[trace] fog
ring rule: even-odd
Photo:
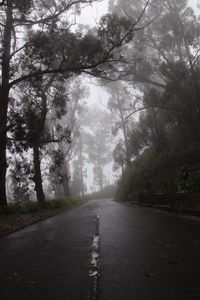
[[[2,113],[0,131],[1,136],[0,155],[1,159],[0,190],[2,197],[2,205],[14,200],[26,201],[36,199],[43,204],[46,198],[60,198],[71,195],[82,196],[107,189],[114,191],[119,184],[120,197],[149,191],[164,192],[169,190],[178,191],[185,188],[179,176],[186,165],[196,179],[198,170],[191,161],[194,154],[189,146],[183,154],[182,148],[185,143],[196,149],[199,139],[199,26],[197,1],[175,1],[168,0],[136,1],[93,1],[69,2],[58,4],[56,0],[46,5],[41,1],[24,2],[13,7],[11,12],[6,5],[1,4],[1,43],[2,77],[0,109]],[[177,165],[173,168],[169,167],[175,159]],[[191,188],[197,189],[194,183]],[[175,179],[171,184],[171,176]],[[159,174],[158,181],[155,174]]]

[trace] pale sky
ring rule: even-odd
[[[100,2],[95,2],[91,5],[89,5],[86,7],[78,18],[78,22],[81,24],[89,24],[93,26],[96,24],[101,16],[107,13],[108,9],[108,4],[109,0],[104,0]]]
[[[109,0],[101,0],[103,1],[93,3],[92,5],[88,5],[83,11],[78,19],[78,22],[82,24],[89,24],[95,26],[96,23],[101,16],[107,13]],[[190,6],[192,6],[196,11],[197,7],[197,3],[200,1],[198,0],[189,0],[188,2]]]

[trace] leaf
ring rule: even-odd
[[[159,275],[161,273],[159,272],[146,272],[144,275],[147,277],[154,277]]]
[[[180,265],[180,263],[176,261],[170,260],[167,262],[170,264],[176,265]]]
[[[97,276],[99,274],[97,273],[99,272],[95,271],[90,274],[89,275],[90,277]]]
[[[35,285],[36,283],[37,282],[26,280],[25,279],[24,283],[29,283],[27,284]]]

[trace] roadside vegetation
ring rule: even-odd
[[[119,199],[124,200],[132,198],[132,200],[136,200],[143,195],[154,194],[158,193],[163,194],[180,194],[197,193],[200,189],[200,161],[199,157],[200,149],[200,145],[196,144],[184,146],[180,149],[177,147],[175,151],[162,151],[159,153],[152,148],[145,150],[142,154],[137,157],[130,167],[126,169],[123,177],[120,182],[118,193]]]
[[[182,202],[188,201],[188,207],[195,207],[195,200],[200,207],[200,119],[199,115],[200,109],[200,83],[199,79],[200,71],[199,59],[200,55],[199,46],[199,37],[200,27],[198,13],[190,7],[188,1],[175,1],[167,0],[157,3],[157,18],[141,32],[136,35],[137,45],[133,45],[133,53],[141,57],[140,65],[132,80],[136,89],[134,95],[130,88],[122,84],[118,87],[114,84],[109,90],[111,95],[109,103],[111,111],[117,115],[117,120],[114,132],[121,130],[122,138],[116,146],[114,152],[115,163],[122,171],[117,197],[119,200],[144,202],[149,198],[149,203],[156,199],[155,195],[159,195],[159,201],[165,203],[167,196],[175,207],[177,201]],[[143,1],[127,1],[128,15],[134,17],[136,11],[142,10]],[[123,1],[117,0],[111,11],[119,11],[123,16]],[[148,10],[146,17],[149,21],[153,18],[154,10],[150,5],[151,9]]]
[[[86,198],[78,197],[75,198],[71,197],[60,199],[46,200],[45,207],[38,205],[37,201],[22,202],[18,201],[13,203],[9,203],[5,211],[0,214],[0,238],[9,234],[25,227],[34,223],[48,218],[65,211],[66,210],[80,205],[86,202],[87,200]]]
[[[41,206],[35,201],[22,202],[18,201],[17,202],[9,203],[6,209],[2,215],[15,215],[31,213],[36,213],[48,210],[52,210],[62,208],[71,208],[81,204],[85,202],[87,200],[84,198],[79,198],[67,197],[69,198],[60,199],[46,200],[45,205],[46,206]]]

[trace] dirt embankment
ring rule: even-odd
[[[23,214],[16,216],[11,216],[13,215],[7,216],[3,216],[5,217],[0,218],[0,239],[10,234],[26,227],[33,224],[51,217],[56,215],[66,210],[66,208],[58,208],[60,209],[48,210],[36,213],[28,214]]]

